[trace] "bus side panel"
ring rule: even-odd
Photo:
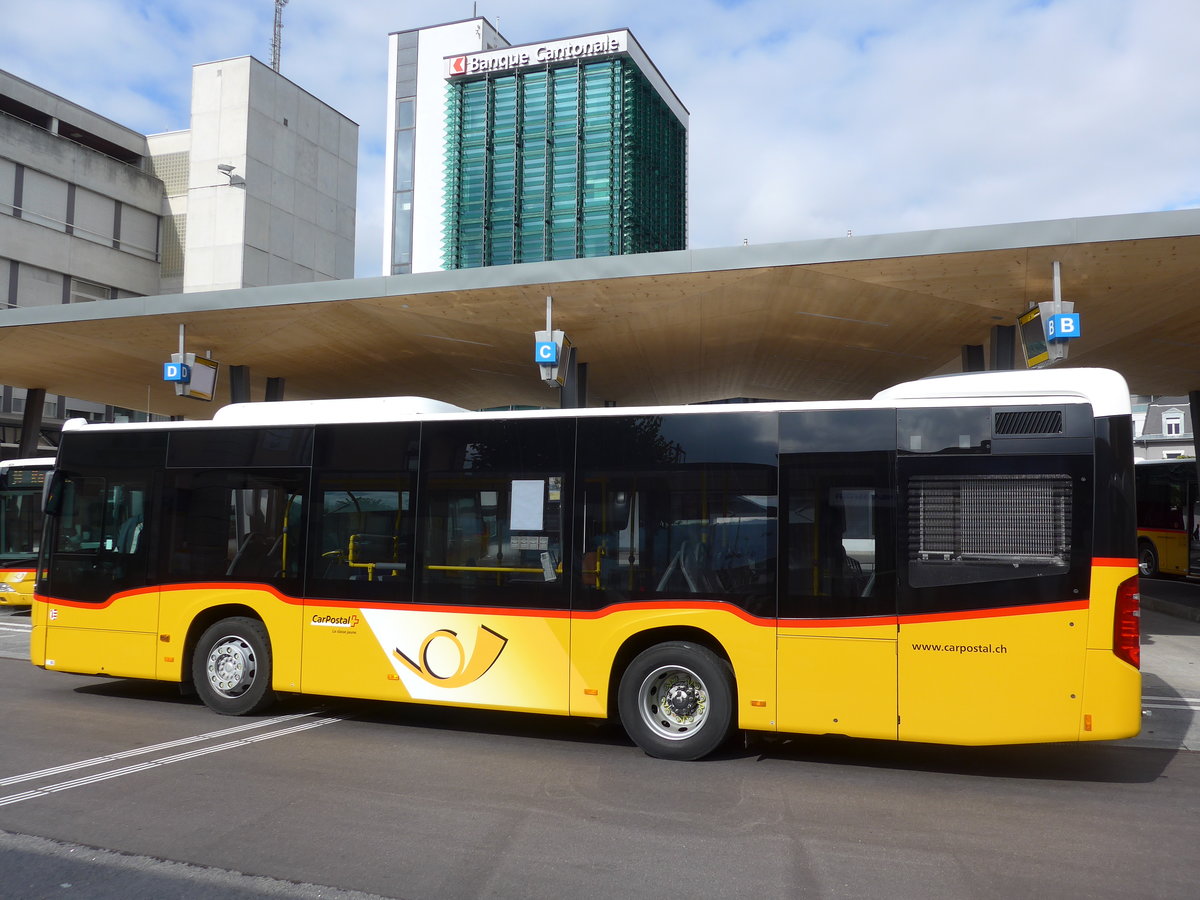
[[[897,692],[896,626],[893,619],[886,625],[839,629],[846,634],[819,635],[781,628],[778,641],[779,731],[794,733],[839,734],[860,737],[897,739]],[[864,632],[874,635],[865,639]]]
[[[1132,737],[1139,733],[1141,726],[1141,675],[1139,670],[1119,658],[1112,651],[1117,587],[1138,573],[1131,561],[1124,565],[1093,564],[1092,572],[1090,611],[1082,714],[1078,739],[1083,740],[1102,740]]]
[[[1138,540],[1149,540],[1154,547],[1157,557],[1159,569],[1161,573],[1185,576],[1189,573],[1189,542],[1187,532],[1182,530],[1138,529]]]
[[[118,677],[155,678],[157,652],[158,590],[146,590],[115,595],[103,604],[66,604],[51,598],[45,598],[45,668],[84,674],[100,674]]]
[[[32,604],[36,575],[33,570],[17,569],[2,569],[0,573],[0,584],[6,585],[7,589],[0,592],[0,606],[28,606]]]
[[[303,693],[559,714],[567,713],[569,619],[563,614],[477,608],[391,606],[350,608],[312,602],[303,610]]]
[[[45,656],[47,629],[47,613],[48,609],[46,598],[36,595],[31,610],[31,621],[30,656],[31,662],[34,666],[45,667]]]
[[[682,627],[707,633],[715,639],[729,656],[733,670],[738,707],[738,728],[771,731],[776,730],[775,633],[774,620],[749,620],[723,604],[713,604],[714,608],[683,607],[677,608],[617,608],[595,613],[576,613],[572,618],[570,708],[571,715],[602,717],[608,716],[610,675],[614,689],[619,683],[621,673],[612,671],[616,655],[626,641],[644,632]]]
[[[1088,610],[1054,605],[1043,610],[1035,607],[950,615],[902,617],[898,647],[900,740],[972,745],[1074,740],[1078,738],[1082,704]]]
[[[193,622],[207,611],[220,606],[236,605],[250,608],[265,625],[271,642],[273,686],[276,690],[290,692],[299,691],[300,642],[299,638],[302,610],[299,601],[285,597],[259,584],[199,584],[183,588],[166,587],[162,591],[161,621],[155,672],[151,677],[166,681],[181,681],[190,676],[190,661],[185,654],[185,642]],[[232,611],[230,615],[245,615]]]

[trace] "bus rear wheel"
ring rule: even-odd
[[[707,648],[690,642],[676,641],[653,646],[639,654],[623,673],[618,691],[618,708],[622,724],[631,739],[650,756],[673,760],[697,760],[713,752],[727,740],[732,730],[734,701],[733,678],[729,664]]]
[[[272,664],[269,637],[263,624],[257,620],[244,617],[232,617],[218,622],[206,629],[198,642],[192,658],[192,675],[195,689],[206,706],[222,715],[252,715],[263,711],[275,702],[276,697],[271,687]]]
[[[1153,545],[1147,541],[1142,541],[1139,546],[1138,559],[1139,574],[1144,577],[1159,577],[1159,569],[1157,553]]]

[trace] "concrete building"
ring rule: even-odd
[[[357,170],[357,125],[257,60],[244,57],[194,66],[190,129],[148,137],[4,71],[0,78],[0,310],[178,293],[352,278]],[[54,395],[45,398],[44,410],[29,410],[44,399],[17,386],[0,388],[0,455],[14,456],[21,422],[28,413],[41,412],[47,431],[55,431],[65,417],[101,420],[144,418],[147,413]]]
[[[189,130],[148,136],[152,169],[166,187],[161,294],[353,278],[358,125],[254,58],[243,57],[194,66]]]
[[[389,40],[388,152],[385,175],[384,275],[684,249],[686,245],[686,159],[688,112],[627,29],[512,47],[484,18],[391,34]]]

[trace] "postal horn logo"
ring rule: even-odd
[[[418,655],[419,661],[415,661],[398,649],[393,650],[395,657],[413,673],[430,684],[446,688],[456,688],[472,683],[484,675],[497,660],[507,643],[507,638],[481,624],[477,632],[473,651],[469,659],[455,631],[448,629],[440,629],[428,635],[422,644]],[[431,667],[429,658],[430,648],[437,641],[449,641],[457,653],[457,666],[453,672],[440,672]]]

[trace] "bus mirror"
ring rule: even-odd
[[[46,481],[43,494],[43,510],[46,515],[60,515],[62,504],[63,475],[55,470]]]

